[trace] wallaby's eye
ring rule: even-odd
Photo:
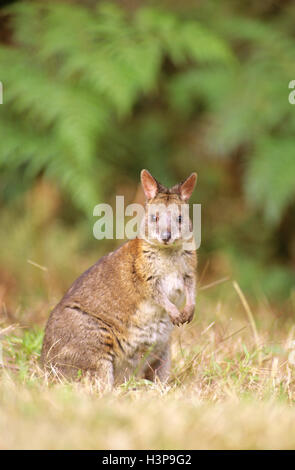
[[[178,216],[178,218],[177,219],[179,224],[182,223],[182,216]]]
[[[152,214],[151,217],[151,221],[153,222],[157,222],[159,219],[159,217],[154,214]]]

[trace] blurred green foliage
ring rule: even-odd
[[[138,9],[122,8],[115,2],[93,2],[88,6],[82,2],[17,2],[8,10],[11,38],[0,46],[0,78],[4,86],[4,104],[0,108],[0,148],[1,202],[6,205],[31,188],[40,177],[47,179],[59,188],[75,221],[82,221],[85,216],[91,217],[94,205],[111,197],[122,183],[137,185],[140,169],[146,167],[165,184],[173,184],[194,169],[199,172],[199,190],[195,201],[203,203],[203,253],[216,256],[213,272],[226,272],[227,266],[248,287],[275,296],[288,296],[294,283],[295,245],[292,234],[295,192],[295,160],[294,156],[295,108],[288,101],[290,80],[295,79],[294,5],[287,1],[274,10],[271,1],[260,7],[252,1],[238,3],[232,0],[217,2],[209,0],[197,2],[157,2],[156,6],[148,2],[138,2]]]
[[[77,206],[89,212],[98,199],[103,197],[101,186],[109,168],[108,153],[102,153],[101,141],[105,135],[112,141],[112,133],[120,130],[120,123],[125,118],[130,118],[139,100],[150,95],[160,85],[162,66],[165,57],[170,58],[178,67],[190,60],[195,63],[228,62],[232,56],[225,43],[196,21],[181,21],[173,14],[149,8],[139,9],[132,19],[128,19],[121,9],[106,3],[93,11],[81,6],[55,3],[45,6],[39,3],[22,3],[13,8],[14,39],[20,48],[3,47],[0,52],[0,60],[3,68],[1,78],[7,86],[5,93],[6,106],[1,117],[1,130],[4,136],[1,140],[2,165],[15,176],[15,172],[19,170],[19,177],[30,182],[42,169],[67,190]]]

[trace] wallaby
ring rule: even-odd
[[[189,239],[182,235],[182,230],[171,230],[176,225],[180,229],[183,222],[181,214],[182,205],[186,205],[194,189],[197,176],[194,172],[183,182],[169,189],[160,184],[146,169],[141,171],[141,182],[146,197],[145,214],[141,224],[141,236],[128,241],[113,252],[103,257],[79,277],[51,313],[46,327],[41,359],[45,368],[59,372],[65,377],[74,379],[84,375],[97,379],[104,389],[109,389],[129,378],[134,373],[149,380],[168,381],[170,369],[170,341],[173,325],[179,325],[192,320],[195,308],[197,259],[190,225],[189,235],[193,248],[187,249],[185,243]],[[160,216],[157,207],[162,207]]]

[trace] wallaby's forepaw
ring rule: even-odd
[[[195,305],[186,305],[181,313],[183,318],[183,323],[188,322],[189,324],[193,318],[195,309]]]
[[[183,322],[183,317],[181,312],[176,307],[172,309],[168,312],[172,323],[177,326],[180,326]]]
[[[174,325],[179,326],[184,323],[189,322],[192,320],[194,314],[195,306],[193,305],[186,305],[181,313],[175,306],[175,310],[169,312],[169,315],[171,320]]]

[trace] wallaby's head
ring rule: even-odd
[[[146,197],[145,214],[141,227],[141,237],[150,243],[162,247],[178,247],[192,238],[192,225],[189,216],[189,209],[188,202],[193,192],[196,182],[197,174],[193,173],[184,181],[168,189],[161,184],[145,169],[141,171],[141,182]]]

